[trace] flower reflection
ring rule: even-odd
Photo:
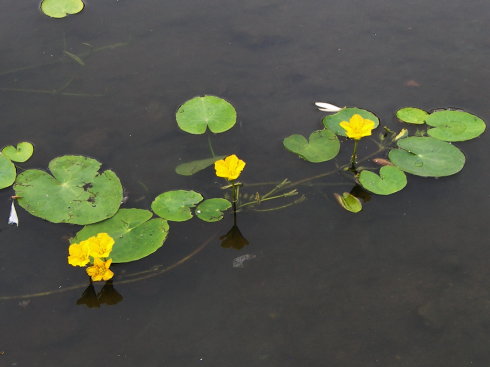
[[[226,234],[220,237],[221,242],[221,246],[224,248],[233,248],[238,250],[249,244],[248,240],[242,235],[237,225],[235,224]]]
[[[100,307],[100,304],[92,282],[90,282],[89,286],[86,288],[81,297],[77,300],[76,304],[79,305],[85,305],[90,308],[96,308]]]
[[[91,280],[90,283],[76,303],[78,305],[85,305],[90,308],[99,308],[102,304],[111,305],[115,305],[123,300],[123,296],[114,288],[112,280],[108,280],[104,285],[100,291],[97,294],[93,284]]]

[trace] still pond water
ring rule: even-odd
[[[488,133],[472,141],[458,144],[468,159],[462,173],[438,180],[409,177],[409,185],[397,195],[372,198],[357,216],[339,208],[331,193],[351,190],[352,185],[340,176],[327,180],[339,186],[299,187],[308,200],[275,212],[240,212],[239,228],[250,244],[240,250],[221,248],[219,238],[232,226],[232,217],[211,225],[197,220],[172,225],[170,237],[158,253],[138,262],[114,267],[118,275],[172,265],[196,251],[190,259],[157,277],[128,284],[113,284],[123,299],[112,297],[97,309],[77,304],[87,282],[83,272],[66,264],[67,241],[80,227],[47,223],[19,209],[20,227],[7,226],[11,189],[1,190],[0,297],[59,291],[49,296],[0,300],[0,366],[143,366],[147,367],[228,366],[339,366],[344,367],[395,366],[490,366],[490,248],[488,244]],[[211,169],[188,178],[174,174],[176,164],[209,156],[206,138],[182,133],[176,126],[174,114],[179,105],[195,95],[214,94],[233,102],[240,122],[231,130],[212,139],[217,153],[235,153],[248,162],[242,178],[246,182],[294,180],[328,171],[334,164],[308,164],[282,149],[282,138],[295,133],[306,134],[321,127],[322,114],[311,104],[318,100],[375,111],[384,125],[398,130],[401,126],[393,117],[394,110],[408,105],[422,108],[459,107],[489,121],[490,2],[474,0],[346,1],[317,0],[89,1],[81,14],[62,20],[52,20],[39,13],[36,1],[4,0],[0,20],[0,147],[26,140],[35,143],[35,154],[22,168],[44,168],[52,158],[65,154],[80,154],[95,157],[118,174],[129,196],[126,207],[148,208],[155,195],[171,189],[195,189],[209,195],[220,195],[219,185]],[[89,56],[84,67],[62,54],[64,50],[77,54],[86,52],[85,42],[96,47],[116,45]],[[234,267],[234,258],[250,255],[242,267]],[[70,81],[63,94],[40,93],[60,88]],[[372,146],[363,144],[360,154],[368,154]],[[346,150],[338,159],[341,164],[349,158]],[[44,66],[12,71],[32,64]],[[72,291],[62,290],[82,284]]]

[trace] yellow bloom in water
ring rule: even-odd
[[[217,177],[222,177],[228,180],[234,180],[238,178],[244,168],[246,163],[242,160],[241,160],[234,154],[227,157],[223,160],[219,160],[215,162],[215,168]]]
[[[343,121],[339,124],[346,132],[347,137],[357,140],[361,139],[363,137],[371,135],[371,131],[375,128],[375,124],[373,121],[368,119],[364,119],[361,115],[355,114],[350,118],[349,122]]]
[[[106,233],[99,233],[95,236],[93,236],[86,240],[89,244],[90,248],[89,255],[95,258],[99,258],[108,257],[111,251],[114,244],[114,239]]]
[[[69,250],[68,263],[73,266],[84,266],[88,264],[90,259],[89,256],[90,247],[88,241],[83,241],[77,244],[73,244],[69,246]]]
[[[109,268],[112,262],[112,258],[106,261],[104,261],[98,258],[94,258],[94,265],[87,268],[86,270],[87,274],[91,277],[92,281],[102,281],[102,280],[106,281],[112,278],[114,274]]]

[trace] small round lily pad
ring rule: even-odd
[[[389,160],[403,171],[423,177],[440,177],[452,175],[460,171],[463,167],[465,163],[465,156],[458,148],[449,143],[430,137],[411,137],[398,140],[397,144],[400,149],[392,149],[389,153]]]
[[[18,143],[16,147],[12,146],[8,146],[2,149],[2,154],[8,157],[11,161],[18,162],[24,162],[28,160],[32,156],[33,152],[33,145],[28,142],[22,142]]]
[[[379,175],[375,173],[367,170],[362,171],[359,176],[359,182],[366,190],[379,195],[390,195],[403,189],[407,183],[406,174],[395,166],[384,166],[380,168]]]
[[[82,156],[76,156],[66,155],[52,160],[48,165],[52,175],[44,171],[36,169],[27,170],[18,175],[14,187],[20,206],[33,215],[55,223],[68,223],[84,225],[101,221],[114,215],[120,207],[122,196],[122,187],[119,179],[113,171],[107,170],[99,173],[100,163],[94,159]]]
[[[157,196],[151,205],[153,212],[162,218],[172,221],[177,221],[179,222],[191,219],[193,216],[190,209],[203,200],[202,195],[194,191],[182,190],[173,190],[161,194]]]
[[[115,241],[113,248],[110,255],[114,263],[124,263],[138,260],[152,254],[162,246],[168,234],[169,228],[167,221],[160,218],[151,219],[153,213],[148,210],[134,209],[121,209],[112,217],[104,221],[86,226],[76,234],[76,236],[69,241],[72,243],[78,243],[100,233],[108,233]]]
[[[235,109],[229,102],[221,98],[214,96],[203,96],[196,97],[184,103],[178,110],[176,114],[176,118],[179,128],[186,132],[193,134],[204,134],[208,127],[212,133],[219,133],[224,132],[230,129],[235,125],[237,116]]]
[[[221,220],[223,217],[223,212],[227,210],[232,207],[232,203],[226,199],[220,198],[213,198],[205,200],[198,205],[195,211],[198,218],[204,221],[209,222],[215,222]]]
[[[427,131],[428,135],[437,139],[453,142],[470,140],[479,136],[485,131],[486,126],[483,120],[476,116],[463,111],[455,111],[446,110],[435,112],[429,115],[426,121],[427,124],[433,127]]]
[[[296,134],[290,136],[284,139],[283,144],[286,149],[298,155],[302,158],[312,163],[324,162],[333,159],[339,153],[340,147],[340,143],[335,133],[327,129],[316,131],[310,135],[308,142],[302,135]]]
[[[41,9],[43,13],[51,17],[56,18],[62,18],[68,15],[78,13],[84,9],[84,3],[80,0],[43,0],[41,4]]]
[[[353,115],[357,114],[361,115],[364,119],[368,119],[374,122],[375,126],[373,127],[376,128],[379,124],[379,119],[371,112],[366,110],[353,107],[345,108],[338,112],[334,114],[326,116],[322,121],[325,127],[333,132],[338,135],[342,136],[346,136],[345,130],[339,124],[343,121],[349,121]]]
[[[4,155],[5,154],[0,153],[0,189],[2,189],[11,186],[14,182],[16,178],[16,170],[15,166],[11,161],[11,160]]]
[[[426,119],[429,115],[426,111],[416,108],[411,107],[407,107],[401,109],[396,112],[396,115],[399,120],[407,123],[416,124],[424,124]]]

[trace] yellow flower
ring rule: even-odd
[[[89,255],[90,247],[88,241],[83,241],[77,244],[73,244],[69,246],[69,250],[68,263],[73,266],[84,266],[88,264],[90,259],[89,260]]]
[[[94,265],[87,268],[86,270],[87,274],[91,277],[92,281],[99,281],[103,280],[106,281],[112,278],[114,274],[109,268],[112,262],[112,258],[106,261],[104,261],[98,258],[94,258]]]
[[[237,179],[244,168],[246,163],[238,158],[237,156],[233,154],[227,157],[223,160],[219,160],[215,162],[215,168],[217,177],[222,177],[228,180],[233,180]]]
[[[347,137],[357,140],[361,139],[363,137],[371,135],[371,131],[376,127],[374,122],[368,119],[364,119],[361,115],[355,114],[350,118],[349,122],[343,121],[339,124],[346,132]]]
[[[89,253],[91,257],[97,258],[101,258],[108,257],[111,251],[114,244],[114,239],[106,233],[99,233],[95,236],[93,236],[86,240],[89,244],[90,249]]]

